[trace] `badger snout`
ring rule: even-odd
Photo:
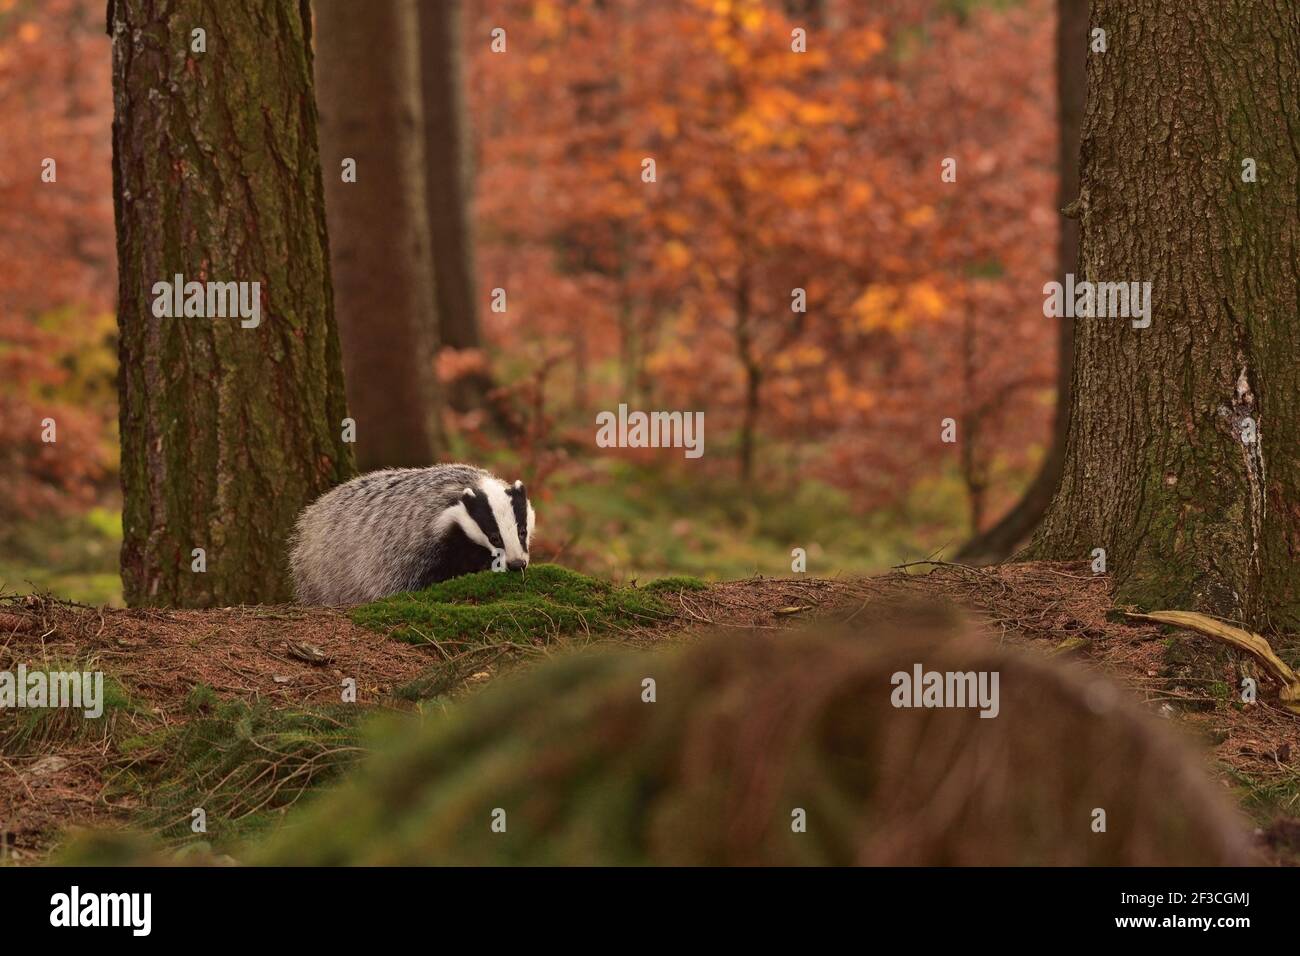
[[[511,571],[522,571],[528,566],[528,559],[512,559],[507,562],[507,569]]]

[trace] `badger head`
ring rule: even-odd
[[[475,487],[466,487],[452,510],[454,519],[471,541],[489,551],[493,558],[502,557],[507,570],[522,571],[529,563],[529,545],[535,523],[535,515],[522,482],[516,480],[512,486],[496,478],[486,478]]]

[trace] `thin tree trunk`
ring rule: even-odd
[[[471,201],[473,194],[473,162],[471,152],[471,128],[466,99],[462,42],[463,0],[420,3],[419,23],[422,97],[424,110],[426,200],[436,289],[436,302],[441,346],[457,349],[481,349],[485,346],[480,328],[474,251],[475,247]],[[496,429],[510,434],[517,424],[491,398],[495,385],[490,369],[484,368],[463,375],[448,387],[447,402],[458,411],[485,410]]]
[[[739,446],[739,471],[741,479],[748,483],[754,475],[758,421],[761,409],[762,365],[755,351],[751,321],[751,308],[748,267],[742,262],[738,273],[734,299],[735,321],[735,335],[738,355],[744,375],[744,398]]]
[[[420,4],[420,58],[424,113],[426,198],[437,289],[437,311],[442,345],[458,349],[481,348],[474,278],[472,226],[468,202],[472,187],[468,116],[465,99],[461,45],[462,0],[442,0]]]
[[[1094,0],[1091,23],[1107,30],[1108,52],[1091,54],[1082,147],[1080,280],[1153,282],[1151,327],[1135,329],[1126,318],[1078,319],[1071,419],[1063,480],[1034,543],[1034,556],[1084,560],[1104,548],[1120,604],[1198,610],[1258,625],[1300,626],[1300,401],[1300,9],[1290,0],[1229,4],[1216,0]],[[1258,182],[1243,182],[1243,160],[1258,164]]]
[[[363,469],[429,465],[440,442],[433,359],[438,333],[425,197],[423,144],[415,0],[372,0],[366,3],[320,0],[316,4],[319,55],[317,69],[326,193],[335,291],[349,403],[356,421],[357,459]],[[344,182],[341,165],[345,159],[356,160],[356,182]]]
[[[1068,317],[1058,318],[1057,351],[1057,395],[1052,434],[1044,460],[1022,497],[997,523],[983,533],[976,532],[957,554],[957,560],[972,563],[992,563],[1006,559],[1033,531],[1043,518],[1059,483],[1064,465],[1073,370],[1074,320]],[[1086,83],[1086,64],[1089,35],[1088,0],[1057,0],[1058,17],[1056,59],[1059,141],[1058,167],[1059,171],[1058,204],[1063,209],[1077,199],[1079,186],[1079,143]],[[1059,266],[1062,282],[1065,273],[1074,272],[1078,263],[1079,229],[1075,218],[1062,217],[1059,238]]]
[[[826,0],[784,0],[783,4],[787,18],[799,25],[819,27],[824,26]]]
[[[968,311],[963,317],[962,334],[962,375],[964,400],[967,410],[961,420],[961,472],[967,493],[971,533],[977,535],[983,527],[987,486],[987,474],[979,454],[982,421],[985,413],[982,409],[972,407],[976,376],[975,365],[975,335],[974,318]]]
[[[616,244],[619,256],[617,304],[618,315],[617,326],[619,331],[620,377],[622,393],[633,407],[637,407],[638,399],[637,393],[639,358],[639,342],[637,320],[637,308],[639,304],[634,295],[631,275],[633,270],[632,255],[633,241],[628,230],[621,223],[617,228]]]
[[[351,452],[340,436],[346,410],[331,290],[313,90],[308,6],[271,0],[231,0],[217,9],[201,0],[116,0],[107,10],[113,49],[113,170],[119,285],[121,480],[124,494],[122,572],[125,597],[130,605],[210,606],[287,600],[291,596],[284,545],[300,508],[353,473]],[[156,317],[154,285],[179,275],[197,282],[260,282],[260,324],[246,328],[239,317]],[[206,52],[191,52],[192,29],[206,32]]]

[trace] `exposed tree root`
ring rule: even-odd
[[[1254,658],[1281,685],[1280,700],[1289,711],[1300,713],[1300,678],[1274,651],[1265,638],[1258,634],[1241,629],[1205,615],[1193,612],[1173,610],[1146,613],[1124,612],[1127,617],[1179,626],[1230,645]]]

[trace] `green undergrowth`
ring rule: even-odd
[[[7,707],[0,711],[0,754],[19,756],[58,752],[63,747],[80,743],[106,740],[115,734],[122,720],[140,712],[142,708],[117,680],[105,673],[102,687],[101,714],[96,717],[86,717],[91,702],[83,699],[83,707]],[[72,664],[64,662],[27,663],[28,673],[39,670],[47,674],[65,672],[94,672],[100,669],[94,664]]]
[[[351,617],[357,624],[417,644],[546,643],[559,636],[587,634],[655,624],[671,619],[672,612],[659,593],[684,587],[705,586],[700,582],[682,584],[692,579],[674,579],[662,587],[624,588],[554,565],[537,565],[520,574],[485,571],[438,583],[422,591],[396,595],[355,609]]]
[[[414,679],[396,688],[392,694],[396,700],[416,703],[431,702],[437,705],[445,704],[476,683],[476,675],[497,676],[514,667],[527,651],[522,645],[510,643],[501,645],[474,646],[454,655],[440,659]]]
[[[273,822],[302,796],[333,779],[365,753],[361,723],[373,710],[350,704],[313,709],[293,708],[278,709],[265,702],[220,701],[210,689],[200,685],[192,691],[186,706],[193,715],[186,722],[121,742],[125,767],[110,786],[115,797],[131,796],[142,805],[131,825],[156,833],[169,842],[201,840],[220,841],[246,836]],[[203,829],[195,829],[195,820],[202,820]]]
[[[0,592],[29,593],[49,592],[61,598],[93,605],[121,606],[123,602],[118,564],[122,536],[120,513],[116,508],[94,507],[83,513],[63,516],[42,516],[0,524]]]
[[[1229,775],[1239,789],[1238,795],[1243,807],[1253,818],[1262,823],[1266,823],[1277,816],[1300,817],[1300,772],[1283,764],[1280,770],[1250,776],[1238,769],[1229,769]]]

